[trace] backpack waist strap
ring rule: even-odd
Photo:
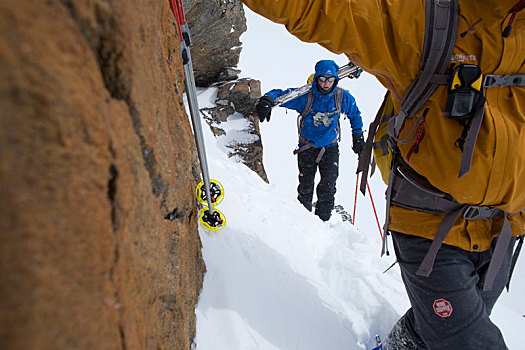
[[[437,253],[454,224],[460,215],[467,220],[485,219],[490,220],[497,216],[502,216],[504,221],[487,273],[483,291],[491,290],[495,279],[503,260],[512,237],[512,230],[506,215],[507,213],[500,209],[484,206],[478,206],[458,203],[449,195],[436,189],[423,177],[416,173],[409,167],[402,164],[397,166],[391,173],[392,179],[392,190],[387,200],[390,204],[418,211],[445,216],[439,226],[429,249],[416,273],[417,275],[426,276],[430,275]]]
[[[483,80],[482,87],[485,88],[499,87],[520,86],[525,86],[525,74],[500,75],[488,74],[483,75]],[[436,74],[430,78],[430,83],[440,85],[445,85],[449,84],[450,76],[445,74]]]
[[[489,88],[498,86],[502,87],[515,86],[525,86],[525,75],[485,75],[484,78],[483,87]]]

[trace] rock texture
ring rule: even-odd
[[[201,255],[193,191],[198,171],[192,133],[182,102],[183,81],[179,47],[168,1],[46,0],[10,0],[0,2],[0,341],[1,349],[190,349],[195,333],[195,309],[205,268]],[[164,214],[174,212],[175,221],[164,220]]]
[[[247,30],[243,7],[241,0],[184,0],[183,4],[186,11],[186,18],[188,23],[192,41],[191,52],[196,84],[202,87],[207,87],[219,81],[228,81],[237,79],[239,71],[234,68],[238,65],[241,48],[240,35]]]
[[[229,157],[234,157],[236,161],[241,162],[258,174],[265,182],[269,182],[263,164],[263,151],[259,128],[259,120],[255,115],[255,104],[257,100],[261,95],[260,82],[256,80],[248,79],[242,79],[218,85],[217,97],[215,102],[217,106],[213,108],[205,108],[201,110],[205,120],[224,147],[228,150],[227,153]]]

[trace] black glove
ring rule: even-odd
[[[260,122],[262,122],[266,119],[268,121],[270,120],[271,112],[274,105],[274,99],[269,96],[265,95],[260,98],[255,107],[256,113],[258,117],[259,115]]]
[[[365,145],[365,142],[363,134],[362,133],[360,134],[352,134],[353,140],[352,150],[359,156],[361,156],[361,154]]]

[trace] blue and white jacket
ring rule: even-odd
[[[311,89],[314,97],[312,107],[309,113],[302,119],[298,125],[300,135],[307,139],[312,144],[317,147],[331,147],[337,144],[340,132],[339,127],[339,121],[340,115],[336,114],[337,109],[334,93],[338,83],[338,78],[334,83],[331,90],[327,93],[323,93],[322,88],[317,86],[317,77],[321,75],[337,77],[338,66],[333,60],[322,60],[317,63],[315,67],[315,73]],[[356,104],[354,97],[347,91],[343,89],[343,95],[341,108],[341,112],[349,118],[353,134],[361,134],[363,124],[360,112]],[[307,93],[281,105],[283,107],[294,110],[300,113],[304,110],[308,99]],[[274,99],[274,100],[296,89],[290,88],[285,90],[277,89],[269,91],[266,95]],[[299,146],[305,145],[300,142]]]

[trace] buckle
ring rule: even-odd
[[[463,214],[463,218],[469,220],[484,219],[489,220],[494,218],[500,211],[499,209],[487,207],[479,206],[468,206]]]
[[[505,76],[497,75],[485,75],[483,85],[483,87],[487,88],[501,86],[505,86],[506,78]]]
[[[494,87],[521,86],[525,86],[525,75],[485,75],[484,81],[483,83],[483,87],[488,88]]]
[[[450,7],[451,1],[452,0],[438,0],[436,1],[438,6],[441,7],[446,7],[446,8]]]

